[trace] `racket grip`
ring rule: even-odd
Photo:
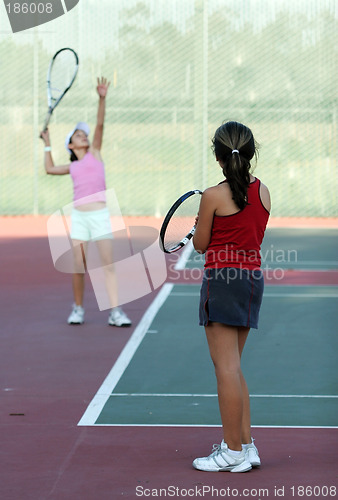
[[[43,128],[43,132],[45,132],[47,130],[50,119],[52,114],[52,110],[49,110],[47,113],[44,123]]]

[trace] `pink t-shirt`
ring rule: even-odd
[[[73,182],[74,195],[73,197],[75,207],[81,205],[91,202],[106,202],[105,189],[106,191],[105,175],[104,164],[95,157],[89,150],[84,157],[80,160],[72,162],[70,166],[70,172]],[[83,199],[87,197],[91,198]]]

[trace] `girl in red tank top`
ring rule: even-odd
[[[260,457],[251,437],[249,392],[240,365],[241,356],[250,328],[258,328],[258,320],[264,285],[261,269],[260,249],[269,215],[270,207],[269,189],[250,173],[251,166],[250,162],[256,154],[256,144],[251,130],[239,122],[227,122],[218,128],[213,139],[213,148],[216,159],[220,166],[226,179],[219,184],[205,190],[202,196],[193,242],[196,252],[205,253],[205,268],[200,297],[200,322],[205,328],[210,354],[215,367],[219,405],[223,430],[223,440],[216,450],[209,456],[195,459],[192,465],[199,470],[243,472],[260,465]]]

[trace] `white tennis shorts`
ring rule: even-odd
[[[71,238],[74,239],[84,241],[107,239],[113,239],[112,229],[111,224],[109,211],[107,207],[103,209],[91,211],[81,211],[73,208],[71,216]]]

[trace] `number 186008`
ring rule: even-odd
[[[6,4],[6,8],[9,14],[29,14],[27,13],[33,14],[37,13],[41,14],[45,13],[50,14],[53,10],[53,6],[51,2],[45,3],[40,2],[20,3],[16,2],[13,4],[10,3]]]
[[[316,497],[320,498],[331,497],[336,497],[336,486],[303,486],[294,486],[290,487],[291,492],[293,497]]]

